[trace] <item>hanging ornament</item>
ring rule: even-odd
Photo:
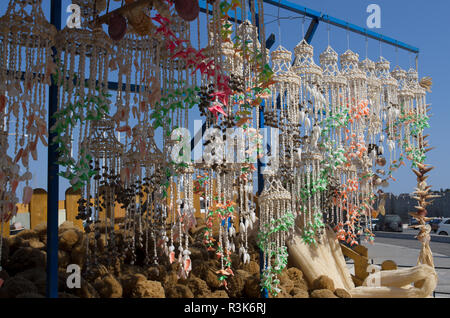
[[[120,41],[125,35],[127,31],[127,22],[125,18],[121,15],[116,13],[113,13],[109,19],[108,24],[108,33],[112,40],[116,41]]]
[[[290,208],[291,195],[288,191],[284,189],[279,179],[272,175],[266,175],[264,188],[258,199],[260,208],[260,227],[259,246],[263,252],[263,272],[261,282],[261,287],[266,289],[272,294],[277,295],[280,291],[278,286],[280,282],[278,276],[287,265],[287,260],[288,254],[286,245],[286,241],[294,226],[294,216]]]
[[[175,0],[175,8],[178,14],[185,20],[190,22],[191,21],[195,20],[199,14],[200,10],[198,0]]]
[[[0,130],[2,134],[2,148],[5,162],[0,171],[4,184],[1,188],[5,210],[0,210],[3,221],[7,221],[11,217],[11,213],[16,210],[15,205],[18,201],[16,194],[19,183],[25,181],[25,189],[28,189],[31,176],[29,169],[29,159],[38,160],[37,148],[39,143],[48,146],[47,121],[47,89],[51,82],[51,77],[55,70],[55,65],[52,58],[52,47],[55,43],[56,29],[46,20],[41,7],[42,4],[40,0],[33,1],[11,0],[8,5],[5,15],[0,18],[0,40],[1,44],[0,55]],[[8,135],[15,135],[14,140],[8,140]],[[8,154],[13,158],[13,162],[8,163]],[[25,168],[21,177],[21,167]]]

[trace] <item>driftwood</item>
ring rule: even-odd
[[[331,228],[327,228],[320,242],[315,246],[311,246],[304,243],[299,234],[294,235],[293,239],[288,242],[290,263],[303,271],[305,279],[311,285],[314,280],[322,275],[326,275],[333,280],[336,288],[342,288],[348,291],[354,298],[422,298],[430,296],[437,284],[437,275],[432,265],[432,255],[427,241],[423,241],[422,250],[419,257],[419,265],[411,268],[376,272],[368,276],[364,281],[363,286],[355,287],[348,269],[341,249],[334,232]],[[411,285],[414,282],[415,286]],[[431,258],[431,265],[429,262]]]
[[[387,271],[381,271],[377,273],[369,275],[362,287],[356,287],[348,292],[355,298],[424,298],[430,296],[436,287],[437,283],[437,275],[433,267],[422,264],[411,268]],[[381,287],[376,287],[366,286],[374,283],[378,278],[379,280]],[[411,283],[422,282],[423,282],[421,288],[411,286]],[[379,275],[378,277],[374,276]]]
[[[313,281],[321,275],[325,275],[331,278],[334,282],[335,287],[344,289],[348,291],[356,287],[346,266],[345,260],[335,234],[331,229],[327,229],[324,234],[322,240],[316,245],[308,245],[304,243],[299,235],[295,235],[293,239],[288,243],[290,263],[302,270],[307,281],[311,286]]]

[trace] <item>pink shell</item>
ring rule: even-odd
[[[200,9],[199,6],[198,0],[175,0],[175,8],[177,12],[180,17],[187,21],[192,21],[196,19],[199,14]]]
[[[23,200],[22,198],[23,204],[29,204],[31,201],[32,196],[33,192],[33,189],[30,187],[24,187],[23,192]]]
[[[184,265],[184,269],[187,273],[188,272],[191,270],[191,260],[192,259],[188,258],[186,260],[185,258]]]
[[[13,180],[11,184],[11,189],[14,194],[16,190],[19,183],[17,179],[13,179]]]

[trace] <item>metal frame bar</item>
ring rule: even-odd
[[[415,47],[405,43],[372,31],[358,26],[354,24],[345,21],[328,15],[318,11],[313,10],[289,1],[283,0],[263,0],[264,2],[286,10],[310,17],[319,21],[325,22],[358,34],[374,39],[419,55],[419,49]]]
[[[58,99],[57,101],[58,88],[52,77],[52,83],[49,89],[48,133],[49,138],[48,153],[48,164],[47,185],[48,190],[47,205],[47,287],[47,298],[58,298],[58,225],[59,181],[59,166],[57,163],[58,154],[57,149],[57,145],[51,142],[57,134],[51,132],[51,128],[57,120],[53,117],[57,110]],[[55,26],[57,30],[61,30],[62,4],[62,0],[51,0],[51,23]],[[53,55],[56,56],[56,49],[53,47]]]
[[[304,38],[307,43],[310,44],[315,33],[318,27],[319,23],[319,19],[315,18],[313,18],[309,27],[306,33]]]

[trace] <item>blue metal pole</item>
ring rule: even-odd
[[[262,173],[262,169],[264,165],[261,161],[260,159],[257,160],[258,186],[258,196],[262,193],[264,186],[264,178]],[[259,128],[264,128],[264,112],[265,106],[266,105],[262,104],[259,111]],[[262,250],[260,250],[260,279],[263,279],[262,275],[264,270],[264,254]],[[268,291],[265,287],[261,292],[261,297],[264,298],[269,298]]]
[[[52,142],[55,134],[50,132],[50,128],[54,125],[55,121],[54,115],[57,110],[57,98],[58,88],[55,84],[52,78],[52,83],[49,90],[48,134],[49,136],[48,157],[48,172],[47,183],[48,183],[47,220],[47,298],[58,298],[58,211],[59,181],[58,176],[59,168],[57,161],[58,156],[57,149],[57,145]],[[61,30],[62,0],[51,0],[51,23],[55,26],[57,30]],[[53,47],[53,55],[56,56],[56,49]]]
[[[320,21],[316,18],[312,19],[311,23],[308,29],[306,34],[305,35],[305,41],[309,44],[310,44],[315,33],[317,29],[319,22]]]

